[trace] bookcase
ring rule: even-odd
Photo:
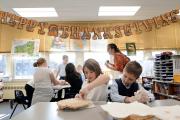
[[[160,54],[158,54],[155,56],[154,65],[154,73],[155,77],[154,77],[152,90],[154,94],[156,99],[166,99],[168,98],[180,100],[180,82],[178,82],[174,81],[174,71],[176,70],[174,65],[177,64],[177,60],[175,59],[174,58],[171,52],[164,52]],[[180,61],[178,62],[179,64],[180,62]]]

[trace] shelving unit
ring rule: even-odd
[[[176,60],[176,61],[178,60],[174,58],[171,52],[164,52],[160,54],[158,54],[156,55],[154,63],[154,73],[155,77],[153,81],[153,85],[152,90],[157,100],[158,99],[166,99],[168,98],[180,100],[180,83],[174,81],[174,66],[175,62],[176,64],[178,63],[174,61]]]
[[[158,80],[168,81],[172,81],[173,79],[173,64],[172,53],[168,52],[163,52],[165,53],[158,54],[156,55],[154,63],[155,79]]]
[[[171,81],[167,81],[153,80],[153,92],[157,100],[158,99],[165,99],[169,98],[173,99],[180,100],[180,83],[175,82]]]

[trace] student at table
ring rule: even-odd
[[[139,77],[142,72],[142,68],[140,64],[139,63],[135,61],[130,61],[132,62],[128,62],[123,71],[122,77],[118,79],[113,80],[110,82],[112,82],[109,86],[109,99],[112,101],[117,102],[121,102],[130,103],[136,101],[143,103],[154,100],[154,95],[148,91],[142,88],[142,86],[135,81],[139,78]]]
[[[137,80],[142,72],[142,68],[141,66],[138,62],[134,61],[131,61],[126,65],[124,71],[123,69],[123,73],[122,78],[117,79],[110,81],[113,82],[109,84],[108,91],[108,98],[110,101],[121,102],[129,103],[131,102],[138,101],[144,103],[154,100],[154,95],[148,91],[144,90],[140,84],[136,83],[136,78]],[[109,82],[109,79],[97,79],[97,80],[92,82],[87,86],[84,88],[80,90],[79,96],[84,99],[87,94],[96,87],[106,83]]]
[[[77,93],[79,93],[79,91],[81,88],[83,82],[81,77],[80,73],[77,72],[74,64],[72,63],[68,63],[66,66],[65,70],[66,74],[65,81],[69,83],[71,86],[69,89],[68,93],[65,95],[68,95],[64,97],[68,98],[74,98]]]
[[[99,64],[96,60],[92,59],[87,59],[89,60],[86,60],[83,66],[83,71],[85,75],[86,79],[83,83],[82,88],[80,91],[87,91],[89,92],[85,92],[88,94],[83,94],[83,92],[80,92],[80,94],[77,94],[76,97],[87,99],[94,101],[106,101],[107,99],[107,81],[109,81],[109,79],[110,79],[108,75],[103,74]],[[99,85],[99,81],[103,81],[105,82],[101,82]],[[92,81],[93,83],[91,87],[91,85]],[[95,83],[97,84],[94,84]]]
[[[52,89],[52,84],[55,85],[61,84],[62,83],[58,80],[56,80],[54,75],[50,69],[48,67],[46,60],[43,58],[39,58],[33,65],[35,68],[36,66],[35,72],[33,76],[34,84],[34,89],[35,89],[33,94],[32,103],[33,104],[37,103],[38,102],[49,102],[52,98],[54,94],[53,87]]]

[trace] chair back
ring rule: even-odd
[[[15,101],[20,104],[27,104],[28,102],[27,98],[28,97],[24,96],[23,91],[19,90],[15,90]]]

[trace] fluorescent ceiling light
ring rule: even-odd
[[[140,6],[100,6],[99,9],[98,16],[131,16],[135,15],[135,14],[140,8]]]
[[[25,17],[58,17],[58,15],[55,9],[56,8],[14,8],[12,9],[20,15],[20,16]]]

